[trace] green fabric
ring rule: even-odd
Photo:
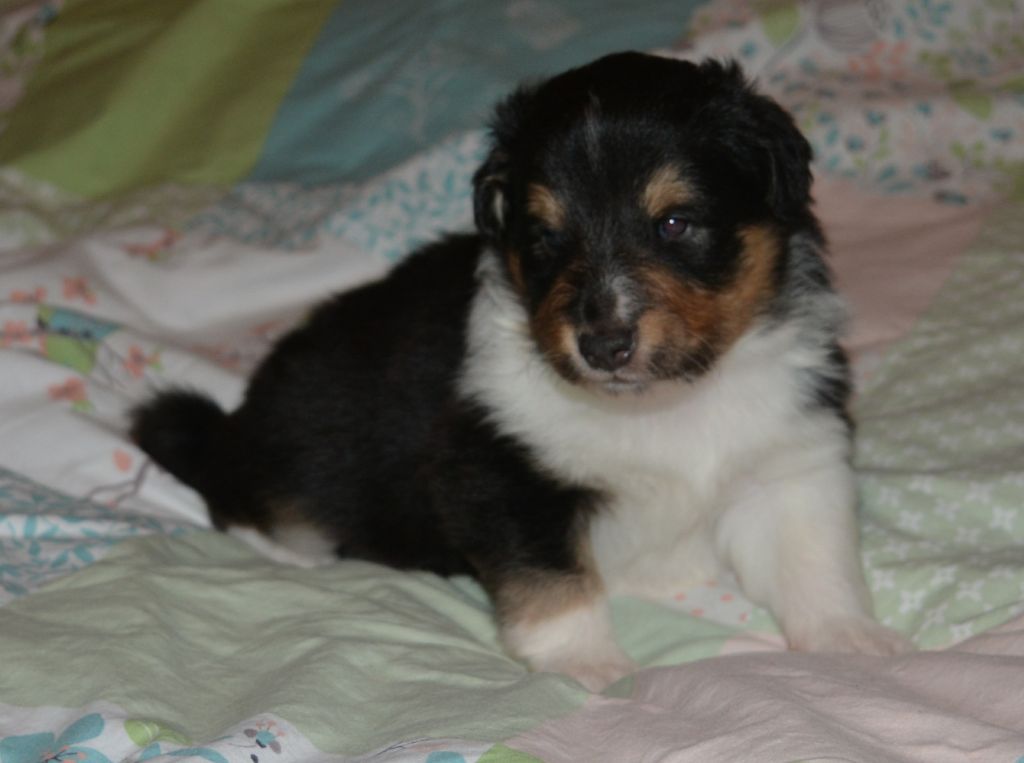
[[[128,709],[134,715],[187,734],[193,740],[211,740],[231,726],[268,709],[297,726],[322,751],[357,754],[402,739],[455,736],[484,741],[503,739],[582,706],[587,692],[560,676],[531,674],[500,652],[488,604],[475,585],[454,586],[432,575],[401,573],[357,561],[308,571],[269,564],[232,538],[198,531],[179,541],[156,537],[124,543],[106,559],[0,610],[0,698],[10,704],[78,706],[102,699]]]
[[[479,758],[478,763],[544,763],[538,759],[525,753],[519,752],[499,744],[487,751]]]
[[[8,165],[82,196],[95,197],[167,180],[195,184],[226,185],[238,179],[256,163],[272,119],[299,66],[335,3],[330,0],[176,0],[172,2],[138,2],[134,0],[71,0],[47,32],[44,55],[11,119],[0,145],[0,165]]]
[[[885,622],[911,635],[924,648],[948,645],[1005,622],[1024,610],[1024,383],[1024,212],[1024,205],[1015,202],[993,216],[916,327],[890,351],[885,362],[865,386],[855,412],[858,428],[857,466],[864,499],[864,547],[868,577],[875,594],[876,607]]]

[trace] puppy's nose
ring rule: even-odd
[[[578,345],[581,355],[590,366],[596,369],[608,371],[615,371],[628,364],[634,353],[636,342],[636,336],[634,331],[628,327],[601,331],[581,333],[578,338]]]

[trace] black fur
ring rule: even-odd
[[[852,435],[855,425],[848,408],[852,392],[852,384],[847,353],[840,344],[836,342],[831,345],[829,352],[828,365],[808,372],[806,382],[809,388],[809,394],[812,404],[833,413],[843,422]]]
[[[784,241],[794,230],[817,230],[809,208],[809,148],[786,113],[773,102],[752,92],[737,67],[710,62],[698,65],[623,53],[516,92],[496,109],[491,153],[475,177],[474,211],[479,234],[451,237],[413,254],[382,281],[348,292],[322,305],[305,324],[283,339],[254,375],[241,408],[226,414],[193,393],[169,392],[136,410],[133,437],[153,458],[204,495],[215,526],[250,525],[264,530],[302,515],[334,540],[339,555],[446,574],[472,572],[495,594],[505,581],[536,572],[574,573],[580,569],[579,539],[588,518],[601,504],[597,491],[558,481],[537,464],[523,445],[497,431],[477,404],[461,399],[455,385],[465,358],[468,311],[476,289],[475,272],[484,247],[514,250],[521,256],[527,309],[543,300],[572,250],[612,269],[625,241],[651,240],[651,220],[606,212],[630,208],[625,195],[638,193],[637,180],[669,159],[680,164],[700,194],[687,211],[700,235],[682,245],[643,244],[644,257],[710,290],[729,284],[737,268],[739,226],[769,221]],[[559,241],[524,212],[528,182],[537,177],[570,193],[568,215],[582,224]],[[709,353],[655,370],[666,378],[688,378],[714,361]],[[825,405],[839,405],[847,389],[830,380],[819,391]],[[784,281],[792,268],[782,264],[777,279]],[[577,320],[591,320],[582,305]]]
[[[401,568],[425,569],[442,574],[472,573],[493,582],[514,569],[573,570],[576,565],[569,527],[576,519],[576,509],[592,501],[588,492],[561,485],[535,472],[521,446],[497,434],[478,411],[458,401],[453,387],[464,349],[464,329],[480,246],[477,236],[454,236],[412,255],[384,280],[342,295],[319,307],[302,327],[284,338],[254,375],[241,408],[226,415],[207,399],[185,390],[165,393],[135,411],[132,436],[156,461],[204,495],[215,527],[250,526],[266,531],[298,511],[335,540],[339,556],[367,559]]]
[[[135,421],[132,436],[139,446],[179,480],[194,487],[203,494],[211,494],[217,478],[210,473],[212,466],[215,470],[217,457],[222,454],[211,448],[212,440],[223,425],[225,414],[216,403],[201,393],[185,390],[174,390],[163,394],[136,410],[133,415]]]

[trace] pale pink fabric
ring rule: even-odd
[[[676,667],[650,669],[637,675],[630,699],[594,697],[576,714],[548,723],[506,743],[548,763],[696,762],[705,763],[752,761],[760,763],[820,759],[874,763],[929,762],[1015,763],[1024,756],[1024,617],[944,651],[883,658],[775,652],[718,657]]]
[[[897,196],[871,195],[846,182],[820,175],[815,182],[816,208],[830,243],[830,261],[835,272],[837,286],[851,304],[853,318],[848,345],[856,360],[867,354],[877,355],[906,333],[931,302],[962,254],[975,238],[990,211],[988,207],[976,205],[959,208],[925,199]]]

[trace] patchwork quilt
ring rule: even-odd
[[[1024,761],[1024,256],[1024,4],[1016,0],[501,0],[393,0],[184,0],[170,4],[114,0],[7,0],[0,12],[0,761],[380,761],[410,763],[525,763],[529,761]],[[735,57],[761,87],[790,109],[815,148],[815,194],[840,288],[851,304],[864,562],[880,620],[911,636],[921,651],[895,658],[789,654],[768,614],[745,598],[731,579],[709,580],[655,602],[623,597],[612,602],[617,636],[645,670],[595,695],[562,676],[530,673],[500,651],[485,594],[471,580],[402,573],[354,560],[311,570],[274,565],[233,539],[211,531],[199,498],[150,463],[125,437],[126,411],[158,388],[181,383],[211,391],[226,407],[238,402],[247,372],[317,299],[380,275],[418,243],[471,224],[470,177],[480,159],[489,105],[516,83],[629,47],[686,58]]]

